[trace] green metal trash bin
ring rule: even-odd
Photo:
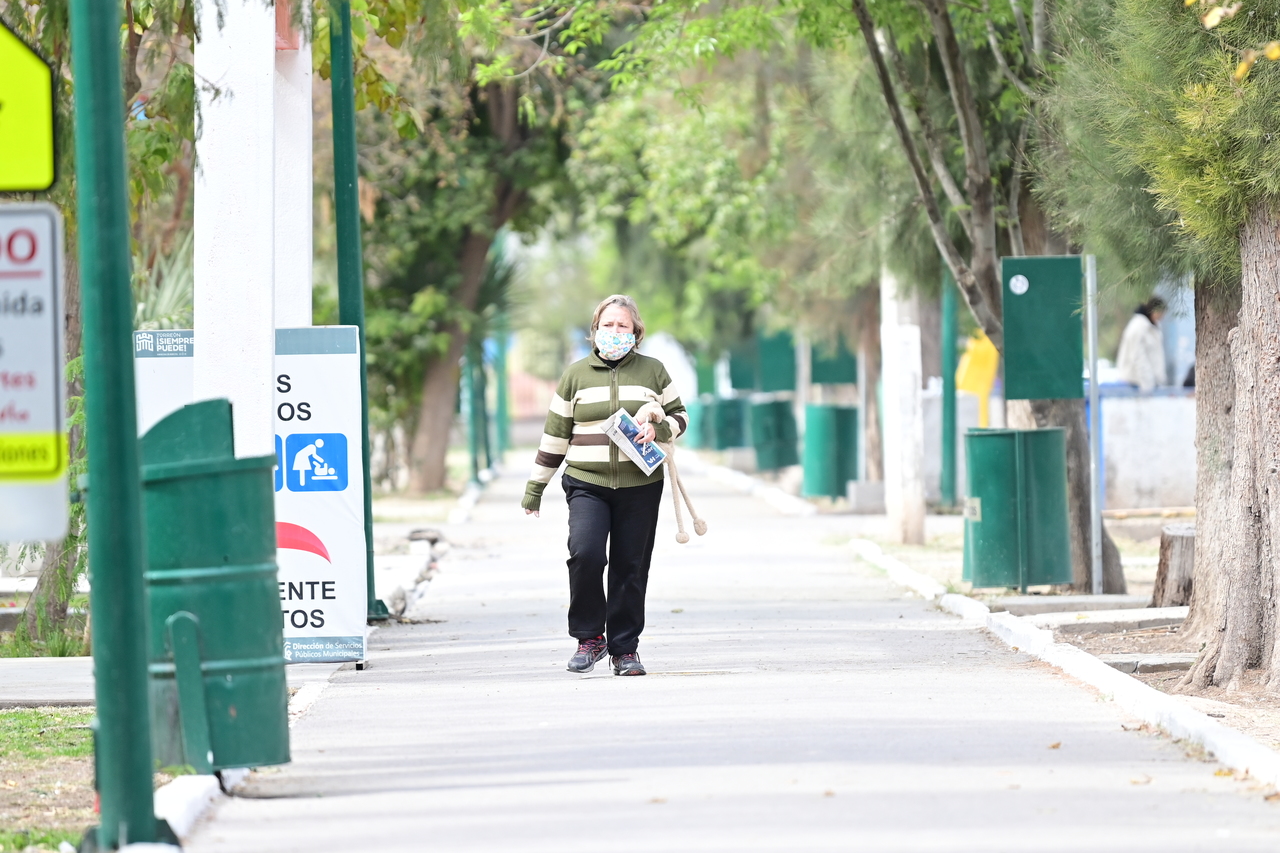
[[[687,428],[681,443],[691,449],[700,449],[706,446],[704,438],[704,426],[707,410],[707,404],[696,400],[686,403]]]
[[[751,404],[751,431],[752,443],[756,453],[756,468],[761,471],[770,471],[798,464],[799,460],[797,451],[798,435],[792,404],[785,399]]]
[[[808,404],[806,408],[803,459],[803,477],[802,494],[807,497],[819,496],[840,497],[846,494],[848,481],[857,479],[858,423],[858,407],[824,404]]]
[[[191,404],[161,420],[141,440],[150,612],[149,657],[155,755],[161,765],[188,765],[203,773],[221,769],[282,764],[290,760],[282,622],[277,578],[273,478],[275,456],[235,459],[233,449],[231,404],[225,399]]]
[[[708,412],[710,424],[711,438],[710,449],[718,451],[748,446],[748,401],[744,399],[731,398],[717,400]]]
[[[965,436],[968,488],[965,503],[965,532],[963,578],[977,587],[1018,587],[1024,591],[1028,585],[1063,584],[1072,582],[1072,573],[1067,505],[1065,434],[1061,427],[1035,430],[971,429]]]

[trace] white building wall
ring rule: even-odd
[[[1162,507],[1188,507],[1194,505],[1196,456],[1195,443],[1195,396],[1179,394],[1175,396],[1106,396],[1102,397],[1103,451],[1105,467],[1105,509],[1128,509]]]

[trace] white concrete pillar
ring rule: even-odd
[[[306,327],[312,324],[313,203],[312,168],[312,73],[311,46],[303,32],[291,26],[290,4],[284,0],[276,0],[276,43],[274,89],[274,161],[275,165],[274,188],[274,299],[275,325],[280,328]]]
[[[223,397],[231,400],[235,419],[235,451],[238,458],[274,453],[273,387],[274,331],[274,106],[276,43],[275,11],[258,0],[226,0],[225,5],[211,2],[197,4],[201,36],[195,51],[199,121],[194,218],[195,235],[194,310],[196,341],[194,361],[194,392],[196,400]],[[219,7],[223,10],[223,25],[219,27]]]
[[[883,419],[884,427],[882,439],[885,485],[885,504],[889,522],[889,536],[895,541],[905,544],[923,544],[925,540],[924,426],[923,422],[921,337],[919,325],[902,321],[909,315],[898,293],[898,283],[892,274],[884,269],[881,279],[881,326]]]

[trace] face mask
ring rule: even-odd
[[[620,334],[602,329],[597,329],[595,336],[595,344],[598,352],[603,359],[610,361],[616,361],[626,356],[635,347],[635,335],[631,333]]]

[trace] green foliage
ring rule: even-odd
[[[1280,31],[1280,10],[1273,4],[1259,3],[1209,32],[1182,3],[1118,0],[1097,47],[1072,52],[1073,72],[1096,85],[1092,92],[1073,89],[1083,100],[1078,109],[1093,132],[1110,140],[1113,168],[1130,178],[1129,186],[1146,181],[1159,214],[1188,246],[1182,265],[1193,265],[1219,281],[1235,281],[1240,271],[1238,232],[1248,213],[1260,205],[1274,205],[1280,198],[1280,152],[1272,142],[1280,130],[1280,116],[1274,108],[1280,93],[1280,67],[1268,62],[1259,65],[1240,83],[1232,78],[1244,47],[1264,43]]]
[[[134,292],[136,306],[134,322],[134,329],[190,329],[193,324],[193,245],[194,231],[188,231],[184,237],[180,238],[171,253],[157,258],[149,273],[144,270],[135,271]]]

